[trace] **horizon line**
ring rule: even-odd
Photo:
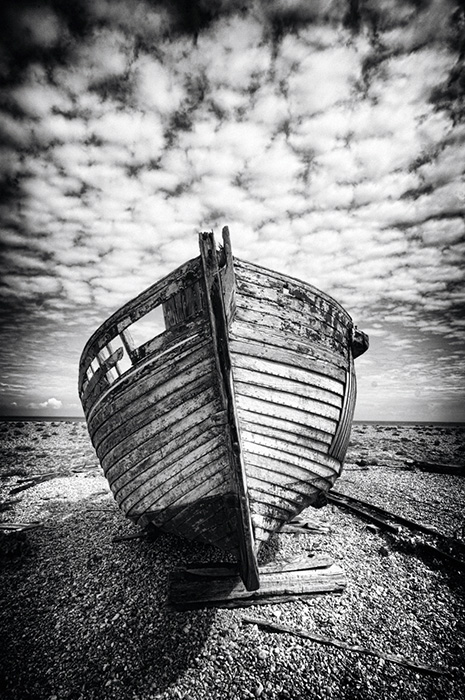
[[[360,418],[352,420],[352,424],[363,423],[401,424],[441,424],[450,425],[456,424],[460,425],[465,424],[465,419],[459,420],[412,419],[403,420],[401,419],[380,419],[374,418],[366,419]],[[0,421],[26,421],[30,420],[34,421],[38,420],[51,421],[64,421],[68,420],[77,421],[86,421],[85,415],[39,415],[35,414],[23,415],[4,414],[6,415],[0,415]]]

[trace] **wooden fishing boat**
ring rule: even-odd
[[[309,505],[317,505],[339,475],[348,443],[356,396],[354,357],[368,348],[367,336],[356,330],[348,313],[332,298],[308,284],[232,257],[228,228],[223,229],[223,246],[217,251],[212,232],[199,234],[200,254],[117,310],[89,339],[80,359],[79,392],[93,445],[117,503],[125,515],[141,526],[151,523],[167,532],[213,544],[235,556],[244,585],[252,591],[260,587],[257,553],[270,536]],[[142,324],[158,314],[158,320],[142,341],[136,340]]]

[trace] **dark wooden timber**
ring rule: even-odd
[[[376,657],[408,668],[412,670],[434,675],[444,675],[448,673],[447,670],[425,664],[411,660],[401,655],[388,653],[379,650],[367,648],[357,644],[352,644],[336,638],[328,637],[300,628],[249,616],[242,616],[242,622],[246,624],[253,624],[265,630],[274,632],[291,634],[320,644]]]
[[[371,522],[381,529],[386,530],[396,535],[400,533],[402,527],[409,531],[420,532],[432,539],[434,543],[426,541],[415,541],[414,549],[418,551],[442,560],[458,570],[465,570],[465,542],[455,537],[449,537],[441,533],[436,529],[389,511],[373,504],[343,494],[333,490],[327,497],[328,501],[340,507],[348,509],[362,518]],[[460,553],[460,557],[454,555]]]

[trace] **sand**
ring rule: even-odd
[[[330,529],[325,535],[279,535],[274,543],[276,558],[307,552],[326,552],[345,568],[348,584],[343,594],[238,610],[173,611],[167,607],[168,572],[181,563],[222,558],[216,550],[163,535],[152,542],[146,538],[115,542],[114,537],[138,532],[117,510],[90,443],[84,422],[12,422],[0,423],[2,446],[0,516],[2,523],[35,523],[41,526],[1,540],[0,683],[5,700],[102,698],[129,699],[263,698],[268,700],[316,698],[419,699],[465,697],[464,650],[465,646],[463,573],[438,561],[426,559],[388,535],[371,530],[361,519],[331,504],[315,513]],[[441,530],[444,535],[463,538],[465,476],[422,472],[408,467],[416,459],[464,466],[465,438],[464,426],[355,425],[343,475],[336,484],[336,490],[377,504]],[[444,669],[445,675],[430,676],[375,657],[329,647],[287,634],[274,634],[240,621],[246,614],[395,654]],[[55,477],[14,493],[29,477],[49,474]]]

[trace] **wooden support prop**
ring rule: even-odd
[[[175,569],[170,575],[170,585],[169,602],[174,608],[183,610],[208,607],[220,607],[233,608],[276,603],[311,597],[317,594],[343,591],[346,585],[344,570],[327,556],[303,557],[289,562],[277,562],[259,567],[260,589],[255,591],[247,591],[237,571],[237,566],[229,563],[213,564],[194,564],[184,569]]]
[[[264,629],[275,632],[292,634],[321,644],[377,657],[384,660],[404,666],[413,670],[433,675],[447,675],[447,671],[443,669],[412,661],[400,655],[390,654],[373,649],[369,649],[358,645],[350,644],[339,639],[327,637],[307,631],[307,630],[248,616],[244,616],[241,621],[245,624],[254,624]]]

